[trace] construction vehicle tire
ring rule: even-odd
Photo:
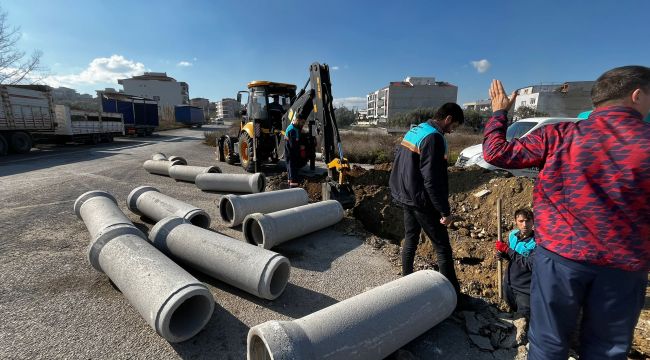
[[[221,136],[221,137],[217,139],[216,144],[216,152],[215,150],[216,158],[217,162],[225,162],[224,151],[224,146],[225,136]]]
[[[254,154],[253,149],[253,140],[248,134],[248,133],[243,131],[240,135],[238,145],[239,143],[239,153],[241,166],[248,172],[251,173],[255,172],[255,163],[253,160]]]
[[[222,148],[225,162],[231,165],[235,165],[238,161],[238,156],[235,150],[235,141],[231,137],[226,135],[223,142]]]

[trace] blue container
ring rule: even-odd
[[[158,106],[156,101],[148,99],[133,97],[122,94],[118,94],[111,96],[113,94],[104,94],[102,97],[102,111],[107,112],[113,112],[122,113],[124,120],[126,134],[151,134],[159,124]]]
[[[188,105],[175,105],[175,114],[176,122],[184,124],[189,126],[202,125],[204,122],[204,112],[202,108]]]

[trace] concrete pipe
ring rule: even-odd
[[[152,157],[152,160],[167,160],[167,158],[165,154],[158,152],[159,153],[155,153]]]
[[[193,224],[203,228],[210,227],[211,219],[208,213],[204,210],[161,193],[156,188],[149,186],[140,186],[131,191],[127,199],[127,205],[129,209],[136,214],[145,216],[154,221],[159,221],[166,217],[173,216],[181,217]]]
[[[187,162],[185,158],[179,156],[175,156],[171,155],[167,160],[172,161],[178,161],[179,163],[179,165],[187,165]]]
[[[326,228],[339,222],[344,217],[344,211],[342,206],[337,200],[328,200],[319,202],[288,209],[267,214],[256,213],[247,216],[243,223],[243,231],[246,239],[249,243],[261,246],[266,249],[270,249],[277,245],[292,239]]]
[[[456,293],[450,282],[441,274],[432,270],[422,270],[393,281],[296,320],[290,321],[269,321],[251,328],[248,333],[247,342],[247,360],[276,359],[337,359],[358,360],[383,359],[442,321],[452,313],[456,305]]]
[[[169,167],[177,165],[184,165],[178,160],[171,161],[167,160],[146,160],[143,165],[144,169],[148,172],[154,174],[169,176]]]
[[[208,174],[221,173],[221,169],[215,166],[205,167],[194,166],[180,165],[174,165],[169,168],[169,176],[174,179],[177,180],[185,181],[194,183],[197,175],[202,174]]]
[[[222,219],[228,226],[233,227],[242,223],[246,216],[255,213],[261,213],[263,214],[282,210],[307,204],[309,200],[308,194],[304,189],[298,188],[282,190],[255,194],[245,195],[226,195],[221,198],[219,204],[220,215]]]
[[[256,173],[254,174],[200,174],[196,177],[195,182],[197,187],[202,190],[227,192],[250,193],[257,193],[264,192],[266,185],[266,179],[263,173]]]
[[[81,195],[74,204],[74,209],[79,218],[83,220],[92,236],[88,251],[88,259],[93,268],[106,274],[149,325],[161,336],[170,342],[182,342],[192,337],[202,330],[210,319],[214,308],[214,298],[208,289],[199,281],[152,246],[146,239],[145,235],[134,226],[119,209],[114,198],[107,193],[100,191],[92,191]]]
[[[149,240],[160,250],[217,279],[261,298],[272,300],[278,297],[285,289],[290,273],[290,263],[287,258],[274,252],[257,247],[221,234],[197,227],[178,217],[168,217],[157,223],[152,229],[149,235]]]

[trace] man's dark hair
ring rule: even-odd
[[[448,116],[452,116],[452,121],[462,125],[464,121],[464,116],[463,111],[459,105],[455,103],[446,103],[441,106],[436,112],[434,116],[434,120],[444,120]]]
[[[534,216],[533,212],[529,209],[525,208],[521,208],[517,210],[516,210],[514,214],[514,216],[515,220],[518,216],[522,216],[526,219],[529,220],[534,221]]]
[[[636,66],[632,65],[615,68],[608,71],[601,75],[596,81],[591,91],[591,95],[592,101],[595,107],[599,106],[607,101],[623,99],[637,89],[642,89],[645,93],[650,93],[650,68],[643,66]]]

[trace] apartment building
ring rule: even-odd
[[[203,98],[194,98],[190,100],[190,105],[192,106],[199,107],[203,109],[204,117],[207,121],[209,118],[210,103],[209,99]]]
[[[434,77],[415,77],[409,76],[404,81],[394,82],[390,82],[389,85],[382,88],[367,95],[367,117],[373,123],[385,123],[392,116],[402,113],[408,112],[419,108],[438,107],[448,102],[457,102],[458,87],[446,82],[436,81]]]
[[[240,103],[236,100],[232,98],[224,98],[220,101],[216,102],[216,118],[227,119],[234,119],[239,117],[239,112],[241,108]]]
[[[146,72],[142,75],[134,76],[128,79],[119,79],[117,83],[122,85],[125,93],[131,95],[154,99],[159,102],[159,106],[172,106],[184,104],[190,105],[189,92],[189,87],[187,83],[177,81],[173,78],[168,76],[165,72]]]
[[[576,117],[579,113],[592,108],[591,95],[591,89],[595,81],[573,81],[563,83],[532,85],[518,90],[518,96],[514,107],[514,111],[523,106],[527,106],[554,117]]]

